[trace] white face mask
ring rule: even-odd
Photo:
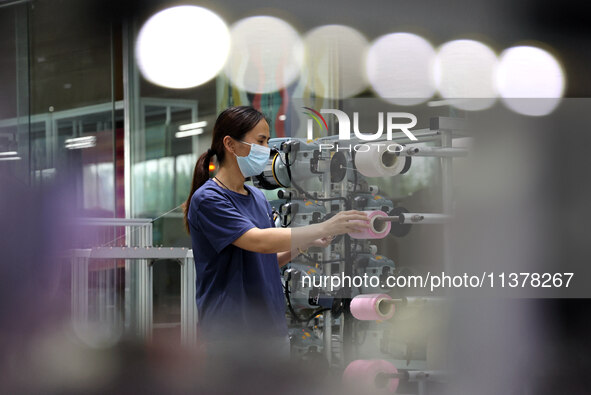
[[[263,171],[269,159],[270,153],[270,148],[255,144],[248,143],[238,139],[240,142],[251,146],[250,153],[246,156],[242,157],[235,154],[239,168],[245,178],[261,174]]]

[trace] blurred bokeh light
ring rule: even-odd
[[[498,62],[494,51],[482,43],[472,40],[463,39],[448,42],[441,46],[438,51],[435,63],[435,80],[437,88],[443,98],[450,99],[450,103],[457,108],[465,110],[481,110],[491,107],[495,102],[497,94],[494,82],[494,75]]]
[[[359,32],[351,27],[340,25],[325,25],[312,30],[304,36],[305,54],[306,87],[318,96],[328,98],[345,98],[355,96],[366,88],[368,84],[365,71],[366,53],[368,45],[367,39]]]
[[[155,84],[170,88],[190,88],[203,84],[217,75],[223,67],[227,59],[230,46],[230,35],[226,23],[217,15],[211,11],[201,7],[193,6],[178,6],[163,10],[154,15],[144,24],[139,33],[136,48],[136,54],[139,68],[145,78]]]
[[[435,50],[429,42],[420,36],[409,33],[392,33],[380,37],[371,44],[367,57],[367,70],[369,82],[376,93],[387,101],[400,105],[413,105],[421,103],[432,97],[435,91],[434,71]]]
[[[231,26],[231,53],[225,68],[225,72],[235,86],[248,92],[257,93],[268,93],[280,90],[295,81],[300,74],[303,61],[303,43],[297,31],[288,23],[278,18],[269,16],[255,16],[240,20]]]
[[[516,112],[521,114],[533,116],[540,116],[549,114],[557,107],[564,92],[565,82],[565,75],[558,61],[548,52],[540,48],[529,46],[517,46],[506,49],[501,55],[499,67],[496,80],[497,88],[506,106]]]

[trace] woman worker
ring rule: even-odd
[[[359,211],[340,212],[325,222],[296,228],[275,228],[270,205],[261,191],[245,184],[245,178],[260,174],[269,158],[269,127],[263,115],[253,107],[242,106],[225,109],[218,117],[214,127],[211,148],[199,158],[195,166],[191,190],[185,205],[185,223],[191,236],[196,269],[196,296],[199,318],[199,332],[209,354],[228,352],[239,353],[235,345],[254,345],[257,339],[263,340],[267,349],[289,356],[289,342],[285,317],[285,305],[279,268],[289,262],[299,250],[312,246],[327,246],[335,235],[362,229],[368,227],[366,214]],[[209,164],[213,156],[217,157],[219,169],[215,177],[209,179]]]

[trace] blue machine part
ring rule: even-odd
[[[305,309],[315,309],[319,307],[316,305],[312,305],[309,303],[310,291],[314,290],[311,285],[313,282],[313,277],[321,275],[321,270],[312,266],[291,262],[288,266],[284,273],[283,280],[285,285],[288,283],[290,294],[290,300],[294,310],[299,311]],[[311,280],[304,280],[305,277],[309,278]]]
[[[321,353],[323,349],[323,341],[311,329],[305,328],[289,328],[289,334],[291,345],[292,357],[298,359],[306,359],[312,353]]]
[[[372,287],[368,282],[367,286],[361,287],[361,293],[381,293],[388,288],[386,282],[386,278],[394,272],[395,264],[391,259],[381,255],[373,255],[369,253],[358,253],[354,259],[353,268],[355,275],[362,276],[366,273],[368,277],[375,277],[380,279],[378,287]]]
[[[353,208],[357,210],[365,211],[376,210],[380,210],[388,213],[394,206],[393,202],[387,198],[379,194],[373,195],[370,193],[360,193],[355,195],[353,199]]]
[[[321,202],[309,200],[292,199],[291,201],[286,201],[281,207],[279,214],[282,218],[282,223],[288,224],[294,227],[299,226],[303,226],[315,223],[321,222],[321,219],[325,217],[326,213],[326,208]]]

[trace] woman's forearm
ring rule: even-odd
[[[324,223],[319,223],[305,226],[292,228],[291,243],[290,247],[292,251],[299,249],[306,249],[316,240],[328,236],[328,232],[327,228]]]
[[[263,253],[275,253],[302,248],[306,248],[316,240],[350,232],[356,232],[369,228],[368,218],[366,213],[354,210],[340,212],[324,222],[300,227],[290,228],[264,228],[266,229],[253,228],[249,230],[232,243],[240,248],[251,251]]]
[[[240,248],[251,251],[263,253],[276,253],[304,248],[308,246],[315,240],[327,236],[325,228],[322,224],[312,224],[307,226],[292,228],[265,228],[267,229],[252,228],[232,243]]]

